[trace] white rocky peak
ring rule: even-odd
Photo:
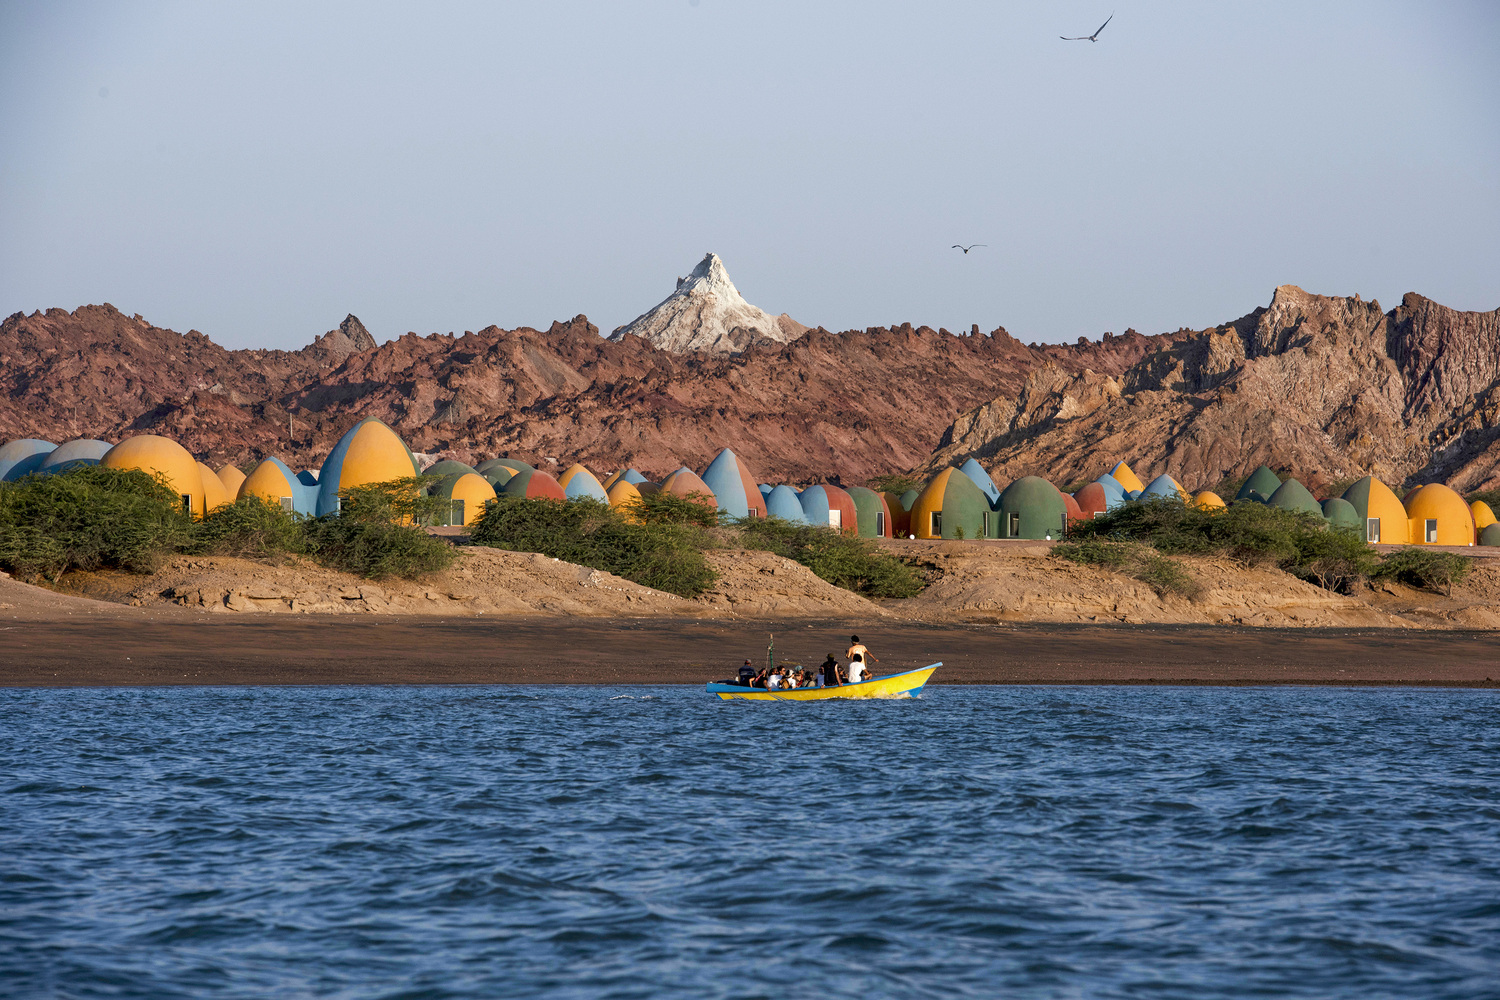
[[[679,278],[676,290],[653,309],[613,331],[610,340],[620,341],[627,335],[643,336],[656,347],[675,352],[700,351],[717,354],[737,353],[754,343],[769,341],[784,343],[800,337],[808,329],[785,315],[773,316],[747,302],[739,293],[718,256],[709,252],[687,278]]]

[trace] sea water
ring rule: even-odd
[[[283,688],[0,690],[0,995],[7,997],[1162,997],[1500,997],[1500,697],[1493,691],[1419,690],[931,687],[921,700],[859,703],[723,703],[691,688],[531,687]]]

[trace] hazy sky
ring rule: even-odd
[[[1409,290],[1465,310],[1500,307],[1500,3],[1066,1],[1030,4],[691,0],[390,5],[374,3],[11,3],[0,6],[0,313],[107,301],[166,327],[201,330],[228,347],[298,347],[354,311],[377,337],[547,323],[584,312],[606,332],[656,304],[711,249],[753,304],[836,330],[907,321],[958,330],[1003,325],[1023,340],[1067,340],[1135,327],[1145,333],[1225,321],[1267,302],[1276,284],[1377,298],[1389,309]],[[1096,45],[1057,37],[1091,32],[1115,11]],[[988,243],[965,258],[952,243]]]

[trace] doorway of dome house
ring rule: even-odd
[[[1380,518],[1366,518],[1366,525],[1367,543],[1372,544],[1378,544],[1380,541]]]

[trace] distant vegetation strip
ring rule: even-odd
[[[717,579],[704,554],[709,549],[743,548],[769,551],[798,562],[829,583],[868,597],[909,597],[921,591],[923,581],[911,567],[865,540],[827,528],[793,524],[778,518],[727,519],[707,503],[690,496],[658,493],[645,495],[620,510],[589,498],[560,503],[546,499],[502,496],[496,500],[474,526],[470,538],[476,544],[519,551],[532,551],[609,572],[640,584],[690,599],[706,592]]]
[[[119,569],[148,574],[176,554],[213,554],[275,559],[306,555],[324,566],[370,578],[396,577],[415,578],[448,567],[456,556],[451,545],[416,528],[426,500],[418,495],[419,479],[403,480],[348,490],[342,515],[313,519],[294,514],[251,494],[217,508],[199,521],[185,515],[176,489],[142,471],[89,466],[54,475],[28,477],[0,485],[0,566],[26,580],[55,580],[71,570]]]
[[[1150,583],[1158,592],[1196,596],[1197,585],[1180,581],[1183,569],[1167,570],[1162,556],[1189,555],[1227,556],[1247,565],[1270,564],[1330,591],[1345,593],[1368,579],[1388,579],[1445,594],[1472,569],[1472,559],[1451,553],[1407,548],[1383,558],[1354,530],[1337,528],[1312,515],[1253,502],[1236,502],[1225,508],[1207,510],[1169,498],[1129,502],[1071,526],[1069,542],[1055,547],[1054,554],[1077,562],[1104,565]]]

